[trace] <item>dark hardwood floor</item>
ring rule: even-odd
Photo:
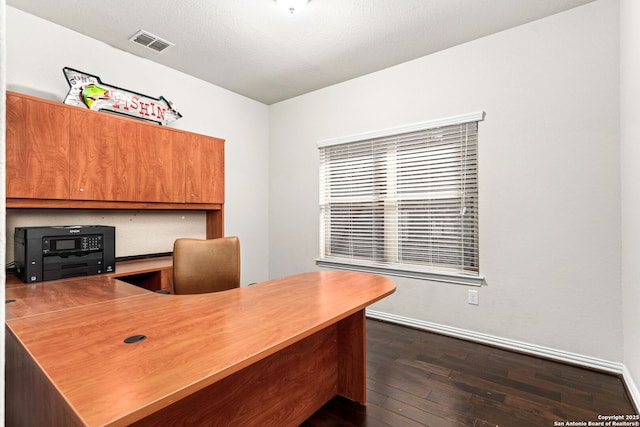
[[[635,413],[621,379],[615,376],[414,329],[369,319],[367,323],[367,405],[363,406],[340,397],[334,398],[305,422],[302,426],[384,426],[483,427],[487,426],[515,427],[572,425],[566,421],[580,422],[599,421],[598,415],[626,415]]]

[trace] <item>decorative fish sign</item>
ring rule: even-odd
[[[65,104],[83,107],[98,111],[106,111],[157,123],[161,125],[166,125],[182,117],[163,96],[156,98],[103,83],[98,76],[91,75],[80,71],[65,67],[63,72],[70,86],[70,90],[64,100]]]

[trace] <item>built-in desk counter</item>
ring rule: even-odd
[[[116,264],[116,271],[108,276],[119,278],[125,282],[139,286],[152,291],[165,290],[173,292],[172,263],[172,256],[164,256],[162,257],[154,257],[124,261],[118,261]]]
[[[103,289],[87,294],[90,279],[62,281],[22,287],[24,294],[7,287],[17,301],[7,305],[6,342],[6,425],[122,426],[143,425],[297,426],[338,393],[363,404],[366,400],[365,307],[395,291],[392,280],[371,274],[348,272],[315,272],[297,275],[212,294],[188,295],[162,295],[131,286],[109,277],[101,277]],[[139,334],[147,338],[134,344],[123,343],[126,337]],[[48,306],[52,311],[30,308]],[[61,295],[63,303],[52,301]]]
[[[172,283],[172,256],[161,256],[159,257],[152,257],[116,262],[116,272],[102,275],[93,276],[89,276],[41,282],[35,282],[35,284],[53,284],[70,280],[81,280],[85,279],[93,280],[97,277],[105,277],[118,278],[123,281],[152,291],[164,289],[172,292],[173,288]],[[23,282],[14,274],[7,274],[6,283],[6,288],[21,287],[30,286]]]

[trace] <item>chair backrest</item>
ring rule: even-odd
[[[235,236],[204,240],[185,238],[178,239],[174,242],[173,253],[173,286],[175,294],[193,294],[213,292],[240,287],[240,252],[239,239]]]

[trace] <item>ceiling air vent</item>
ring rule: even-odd
[[[161,52],[169,47],[174,46],[174,44],[169,42],[141,29],[140,31],[133,36],[129,39],[133,42],[141,45],[153,50],[157,52]]]

